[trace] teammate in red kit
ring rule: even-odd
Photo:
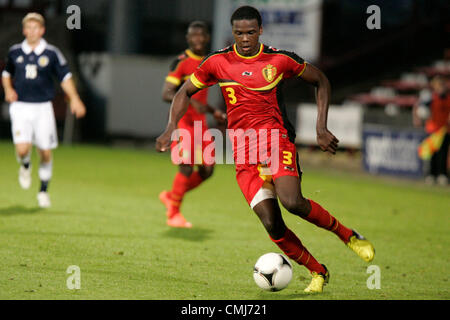
[[[207,143],[196,145],[191,141],[172,142],[172,148],[179,155],[181,162],[179,166],[179,171],[175,176],[172,189],[171,191],[164,191],[160,193],[159,198],[165,205],[167,209],[167,225],[174,227],[180,227],[189,228],[193,225],[185,219],[179,210],[185,193],[197,187],[212,175],[213,171],[213,165],[203,165],[203,158],[198,159]],[[162,95],[164,101],[171,102],[177,91],[183,83],[187,80],[200,64],[206,53],[206,48],[209,42],[210,38],[207,26],[204,22],[198,21],[194,21],[189,25],[186,37],[188,43],[189,49],[185,50],[174,62],[164,84]],[[194,136],[194,121],[201,123],[201,134],[207,132],[206,118],[205,113],[211,112],[218,121],[223,121],[226,116],[221,111],[213,109],[207,102],[208,95],[207,90],[203,90],[192,96],[187,111],[178,123],[178,127],[187,130]],[[200,163],[197,171],[194,171],[194,163]]]
[[[227,105],[228,129],[256,130],[260,142],[263,134],[269,131],[266,146],[256,145],[271,151],[270,157],[259,158],[257,163],[252,163],[246,159],[236,164],[236,173],[237,181],[248,203],[260,219],[271,239],[285,254],[298,263],[305,266],[312,273],[312,280],[305,292],[322,292],[324,285],[328,282],[329,273],[325,266],[317,261],[296,236],[284,223],[277,198],[288,211],[317,226],[333,232],[365,261],[370,262],[374,257],[374,249],[371,243],[355,231],[346,227],[317,203],[304,197],[301,190],[301,172],[294,142],[295,132],[287,117],[281,91],[281,87],[284,79],[298,77],[317,88],[316,95],[318,109],[317,128],[317,141],[322,150],[335,154],[338,146],[338,140],[327,128],[327,118],[330,95],[330,85],[325,75],[313,65],[307,63],[294,53],[275,49],[260,43],[259,38],[262,33],[262,23],[260,14],[254,7],[244,6],[237,9],[231,17],[232,31],[235,41],[234,45],[211,54],[205,58],[197,70],[178,92],[172,103],[170,120],[164,133],[158,138],[156,147],[158,151],[165,151],[169,147],[171,134],[180,118],[185,113],[190,97],[198,91],[219,82]],[[272,154],[273,141],[277,141],[276,155]],[[233,144],[236,158],[239,150],[242,146]],[[254,146],[247,146],[243,149],[249,153]]]

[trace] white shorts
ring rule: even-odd
[[[266,181],[256,194],[252,200],[250,204],[250,206],[252,209],[258,204],[264,200],[269,199],[277,199],[277,195],[273,184]]]
[[[42,150],[46,150],[55,149],[58,145],[58,141],[55,117],[54,114],[52,102],[37,103],[19,102],[13,102],[10,106],[11,127],[14,144],[27,143],[31,143]]]

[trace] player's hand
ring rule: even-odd
[[[323,129],[325,130],[318,131],[317,134],[317,140],[318,144],[322,150],[322,151],[327,152],[329,152],[335,155],[337,150],[339,141],[328,129]]]
[[[164,132],[164,133],[159,136],[156,140],[156,145],[155,147],[158,152],[164,152],[169,150],[170,148],[171,142],[171,138],[173,130],[169,125],[168,127]]]
[[[226,121],[227,117],[226,113],[225,113],[220,110],[216,109],[213,114],[214,119],[220,124],[224,124]]]
[[[70,101],[70,106],[72,114],[73,114],[77,117],[75,118],[80,118],[84,117],[86,113],[86,109],[84,103],[79,98],[75,98]]]
[[[18,100],[18,96],[16,91],[13,89],[7,89],[5,93],[5,101],[9,103],[10,103],[14,102]]]

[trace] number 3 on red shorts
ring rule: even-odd
[[[283,164],[286,165],[291,165],[293,162],[292,158],[293,156],[292,152],[287,151],[283,151]]]

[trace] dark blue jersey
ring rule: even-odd
[[[13,85],[18,95],[18,101],[27,102],[42,102],[51,101],[54,97],[55,92],[54,77],[60,82],[71,76],[67,62],[61,52],[55,47],[49,44],[42,38],[40,43],[33,51],[26,41],[26,40],[20,44],[15,45],[10,48],[7,59],[7,63],[2,75],[4,77],[13,77]]]

